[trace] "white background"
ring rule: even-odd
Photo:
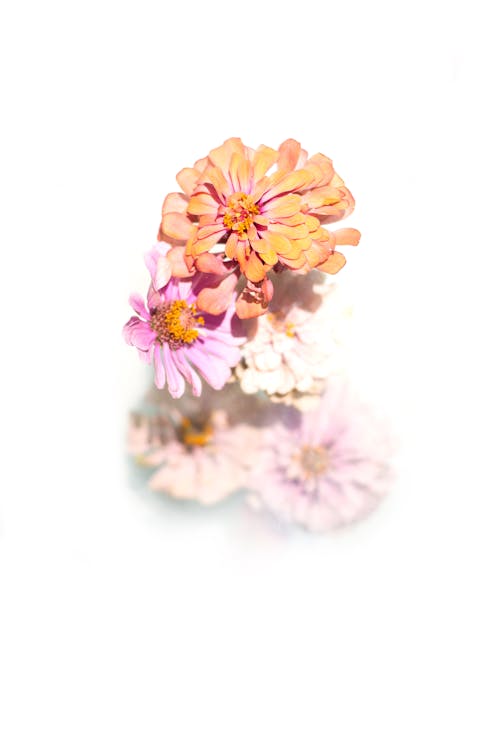
[[[0,525],[0,745],[5,749],[212,748],[499,749],[499,634],[498,329],[498,45],[493,2],[330,2],[273,4],[257,2],[48,2],[6,2],[0,23],[2,67],[2,401],[2,493]],[[154,241],[164,194],[175,188],[174,173],[234,134],[253,147],[295,137],[311,152],[326,152],[358,199],[350,224],[363,231],[362,244],[350,250],[341,279],[353,300],[357,333],[353,373],[363,391],[390,420],[400,443],[396,489],[376,514],[359,526],[326,538],[286,532],[234,504],[209,511],[175,506],[144,491],[123,461],[123,436],[127,412],[141,396],[147,379],[143,366],[121,339],[129,291],[146,288],[142,254]]]

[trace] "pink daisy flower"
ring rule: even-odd
[[[389,440],[385,430],[376,423],[369,411],[365,409],[344,386],[328,390],[318,409],[301,414],[293,409],[280,408],[281,419],[261,432],[261,448],[255,459],[255,468],[250,479],[251,494],[250,503],[256,509],[267,509],[280,519],[290,523],[297,523],[312,531],[327,531],[359,519],[374,509],[388,490],[390,483],[390,473],[387,461],[391,452]]]
[[[196,305],[197,296],[208,284],[206,274],[196,274],[193,278],[184,280],[173,278],[157,292],[151,285],[146,305],[140,295],[132,294],[129,301],[137,315],[130,318],[123,330],[126,342],[137,348],[141,359],[154,365],[156,386],[162,390],[166,383],[171,396],[178,399],[184,394],[186,380],[195,396],[199,396],[202,389],[200,374],[214,389],[221,389],[231,376],[231,369],[240,360],[240,345],[245,341],[239,321],[235,316],[234,300],[223,314],[216,315],[200,313]]]

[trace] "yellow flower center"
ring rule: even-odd
[[[209,443],[213,435],[213,429],[209,423],[201,424],[195,424],[189,418],[184,417],[179,428],[179,436],[181,441],[188,447],[204,447]]]
[[[278,332],[283,333],[287,336],[293,338],[295,335],[295,326],[290,322],[285,320],[283,314],[267,313],[267,318],[270,324],[274,330]]]
[[[154,311],[151,316],[150,327],[157,333],[157,342],[162,343],[167,342],[170,348],[176,349],[186,344],[191,344],[198,338],[199,332],[195,326],[203,326],[205,322],[203,316],[196,316],[196,308],[194,304],[189,304],[184,300],[178,300],[173,302],[160,304]]]
[[[250,196],[241,192],[232,195],[229,199],[227,205],[227,209],[223,219],[224,224],[230,231],[235,231],[241,236],[248,231],[253,222],[254,216],[260,213],[259,207],[255,204]]]
[[[329,460],[328,452],[324,447],[318,446],[315,447],[307,445],[303,446],[298,456],[301,467],[306,478],[307,479],[318,476],[325,472],[328,466]]]

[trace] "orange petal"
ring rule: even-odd
[[[351,214],[354,208],[354,203],[351,204],[345,201],[341,201],[335,206],[326,206],[312,210],[311,212],[318,217],[325,223],[330,223],[341,220]]]
[[[293,139],[286,139],[279,147],[279,152],[278,169],[282,169],[288,171],[295,169],[301,151],[301,147],[300,143]]]
[[[191,235],[193,225],[186,216],[180,213],[165,213],[162,218],[162,223],[161,227],[164,234],[174,239],[183,240],[187,240]]]
[[[242,192],[247,193],[249,190],[249,180],[250,174],[249,169],[250,165],[247,159],[239,153],[237,152],[232,154],[229,170],[229,178],[233,186],[235,192]]]
[[[270,246],[279,257],[283,256],[287,257],[288,255],[293,254],[293,249],[291,241],[286,237],[280,234],[274,234],[267,231],[263,237]]]
[[[258,226],[260,231],[268,226],[269,222],[269,219],[261,214],[259,214],[253,217],[254,225]]]
[[[350,228],[343,229],[337,230],[330,234],[330,243],[333,237],[333,247],[335,244],[342,245],[347,245],[358,246],[361,236],[360,232],[358,230]]]
[[[191,195],[197,184],[201,174],[197,169],[191,168],[184,168],[176,175],[176,179],[181,188],[187,195]]]
[[[332,189],[329,187],[327,188],[318,188],[322,190],[331,190],[330,197],[323,200],[323,204],[318,207],[310,207],[309,212],[320,217],[323,222],[327,223],[339,220],[349,215],[354,210],[355,204],[354,198],[348,189],[344,187]]]
[[[228,238],[225,247],[225,253],[228,258],[233,259],[235,258],[238,242],[238,236],[236,232],[232,232]]]
[[[263,203],[266,202],[281,194],[302,190],[310,184],[311,180],[311,174],[305,169],[300,169],[284,176],[277,172],[275,181],[272,177],[273,186],[265,192]]]
[[[315,217],[311,215],[307,214],[306,214],[304,218],[304,221],[307,227],[309,232],[313,232],[317,230],[320,226],[320,220]]]
[[[306,169],[312,166],[316,167],[319,171],[320,176],[315,181],[315,186],[317,187],[329,185],[335,174],[331,159],[320,153],[314,155],[306,162],[305,167]]]
[[[188,200],[187,196],[181,193],[175,192],[167,194],[162,207],[162,214],[175,212],[176,213],[186,214]]]
[[[268,303],[272,300],[274,291],[273,283],[267,276],[263,282],[261,287],[263,295],[264,300]]]
[[[222,232],[223,234],[227,232],[227,230],[222,224],[222,222],[213,221],[209,223],[200,224],[197,233],[197,240],[201,240],[218,233]]]
[[[297,270],[301,268],[305,265],[306,261],[305,257],[302,252],[297,258],[284,257],[280,258],[281,262],[289,268],[293,270]]]
[[[321,226],[314,231],[309,234],[310,239],[323,242],[329,242],[329,234],[328,230]]]
[[[323,263],[316,266],[316,269],[325,272],[329,274],[335,274],[340,271],[342,267],[346,264],[346,260],[343,254],[337,251],[334,251],[327,260]]]
[[[303,202],[311,209],[319,208],[319,207],[338,204],[337,203],[343,198],[338,188],[330,186],[322,187],[315,188],[307,192],[303,196]]]
[[[246,237],[247,237],[249,241],[257,240],[259,236],[256,228],[254,224],[252,223],[249,227],[246,232]]]
[[[224,230],[213,234],[205,238],[201,239],[196,239],[192,244],[191,251],[194,256],[197,256],[204,252],[208,251],[214,247],[221,238],[226,234],[226,230]]]
[[[256,203],[261,199],[263,194],[274,184],[271,178],[275,177],[276,173],[272,174],[274,175],[268,176],[263,176],[256,184],[252,192],[251,196],[254,203]]]
[[[275,150],[264,145],[260,145],[256,151],[253,160],[253,173],[255,182],[259,181],[273,164],[275,164],[278,158],[278,152]]]
[[[221,203],[225,203],[226,196],[232,193],[227,180],[222,171],[216,167],[208,167],[205,171],[202,178],[205,185],[213,185],[218,194]]]
[[[250,245],[246,239],[238,239],[235,252],[236,258],[239,264],[243,272],[246,267],[247,259],[250,253]]]
[[[309,235],[304,238],[291,240],[292,249],[288,255],[288,257],[292,258],[299,258],[302,252],[310,248],[312,241],[311,235]]]
[[[214,274],[220,276],[227,274],[227,270],[223,263],[221,254],[217,254],[206,252],[198,256],[196,260],[196,268],[202,272]]]
[[[294,226],[305,223],[307,213],[305,214],[301,212],[300,212],[288,217],[280,217],[279,222],[285,224],[289,226]]]
[[[193,275],[194,269],[187,266],[185,255],[185,247],[174,247],[167,253],[167,259],[171,266],[172,274],[175,277],[187,277]]]
[[[213,197],[206,192],[196,192],[190,199],[187,205],[187,212],[196,216],[216,214],[219,205]]]
[[[300,212],[301,202],[300,196],[293,193],[291,193],[273,199],[266,203],[265,208],[265,215],[272,218],[290,217]]]
[[[206,287],[200,291],[197,297],[196,304],[200,310],[213,315],[219,315],[227,309],[233,300],[235,286],[237,282],[236,273],[232,273],[222,279],[216,286],[210,287]]]
[[[325,246],[317,242],[313,242],[310,249],[304,251],[305,258],[311,269],[312,268],[316,267],[325,262],[329,259],[331,253],[330,249],[328,245]]]
[[[201,175],[208,165],[208,157],[204,157],[204,158],[197,160],[194,164],[194,168],[200,172]]]
[[[251,252],[247,261],[245,271],[245,275],[251,282],[257,283],[261,281],[265,278],[266,274],[266,268],[262,261],[259,257],[255,252]]]
[[[245,291],[244,289],[238,298],[236,304],[236,313],[239,318],[244,319],[249,319],[261,316],[267,312],[268,303],[264,301],[257,301],[246,295],[245,296]]]
[[[276,252],[272,247],[270,243],[265,239],[261,239],[252,242],[251,244],[252,248],[258,253],[264,263],[271,266],[275,265],[278,261],[278,256]]]
[[[209,159],[213,165],[223,171],[227,176],[233,153],[238,153],[242,156],[244,156],[244,147],[240,138],[229,138],[221,146],[214,149],[209,152]]]
[[[305,223],[294,226],[288,226],[279,222],[273,222],[268,226],[268,231],[274,233],[278,233],[290,239],[299,239],[307,237],[310,233]]]

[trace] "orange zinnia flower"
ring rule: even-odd
[[[345,263],[345,257],[335,249],[337,244],[358,244],[360,234],[352,228],[336,233],[329,232],[323,224],[340,220],[351,213],[354,207],[354,198],[334,170],[331,160],[320,153],[310,158],[297,141],[289,139],[276,150],[262,145],[255,150],[245,146],[239,138],[231,138],[197,162],[193,168],[182,169],[176,178],[184,193],[170,193],[165,200],[159,238],[173,243],[184,242],[186,261],[199,270],[214,274],[214,283],[197,302],[200,309],[215,313],[223,309],[235,287],[239,271],[247,278],[247,285],[238,299],[237,310],[240,317],[253,317],[263,313],[272,296],[272,285],[267,276],[268,270],[289,270],[304,273],[314,268],[335,274]]]

